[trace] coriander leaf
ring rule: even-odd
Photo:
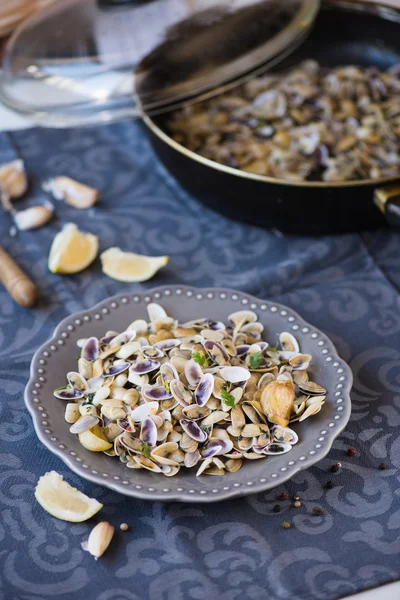
[[[235,399],[233,395],[229,393],[226,389],[223,388],[221,391],[221,397],[226,405],[232,408],[234,408],[235,404]]]
[[[192,359],[198,364],[202,367],[204,367],[205,366],[206,358],[203,353],[199,352],[196,352],[192,353]]]
[[[277,352],[279,351],[279,342],[277,342],[275,346],[271,346],[269,344],[266,350],[268,351]]]
[[[150,452],[147,441],[145,442],[141,445],[140,450],[145,458],[149,458],[150,456]]]
[[[263,359],[261,351],[255,353],[250,355],[249,359],[250,367],[253,369],[257,369],[259,368],[261,364]]]

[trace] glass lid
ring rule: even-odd
[[[45,126],[60,127],[86,125],[140,115],[142,110],[148,113],[165,111],[194,98],[214,93],[276,63],[296,48],[307,35],[319,9],[320,0],[59,0],[55,4],[27,20],[13,35],[6,46],[0,82],[0,100],[12,109]]]

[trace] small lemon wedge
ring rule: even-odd
[[[80,443],[87,449],[94,452],[100,452],[108,450],[112,448],[112,444],[108,442],[103,433],[100,427],[97,425],[92,428],[81,433],[78,436]]]
[[[157,271],[166,265],[169,260],[169,256],[151,257],[130,252],[124,252],[119,248],[113,247],[103,252],[100,257],[101,258],[103,273],[116,280],[124,282],[141,282],[146,281],[153,277]]]
[[[55,471],[52,471],[47,473],[39,479],[35,491],[35,497],[44,510],[53,516],[64,521],[75,522],[84,522],[95,514],[104,506],[95,499],[89,497],[67,483],[60,474]]]
[[[68,223],[63,228],[54,238],[50,251],[48,265],[50,271],[54,273],[72,274],[82,271],[92,263],[96,257],[98,252],[98,237],[89,233],[86,234],[79,231],[76,225],[72,223]]]

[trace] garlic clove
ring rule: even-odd
[[[56,200],[63,200],[68,204],[76,208],[83,209],[93,206],[97,201],[99,197],[99,192],[95,189],[76,181],[69,177],[63,176],[59,176],[49,180],[42,185],[43,189],[53,195]]]
[[[9,163],[4,164],[0,166],[0,186],[8,196],[10,198],[18,198],[26,192],[28,185],[28,183],[23,161],[20,158]]]
[[[109,523],[104,521],[99,523],[94,527],[89,536],[86,544],[85,541],[82,545],[83,549],[86,550],[96,558],[96,559],[102,556],[110,544],[114,534],[114,527]]]
[[[49,222],[53,215],[53,206],[49,203],[46,204],[34,206],[21,211],[16,212],[14,215],[15,224],[19,230],[30,230],[39,228]]]

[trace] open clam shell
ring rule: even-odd
[[[94,337],[89,337],[82,348],[81,357],[90,362],[94,362],[98,358],[99,352],[99,343],[98,339]]]
[[[208,437],[205,431],[199,427],[196,422],[186,419],[181,419],[180,424],[185,433],[191,438],[196,441],[200,443],[204,443]]]
[[[195,402],[201,407],[205,406],[210,398],[213,391],[214,385],[214,379],[212,373],[205,373],[202,377],[195,390],[194,395]]]

